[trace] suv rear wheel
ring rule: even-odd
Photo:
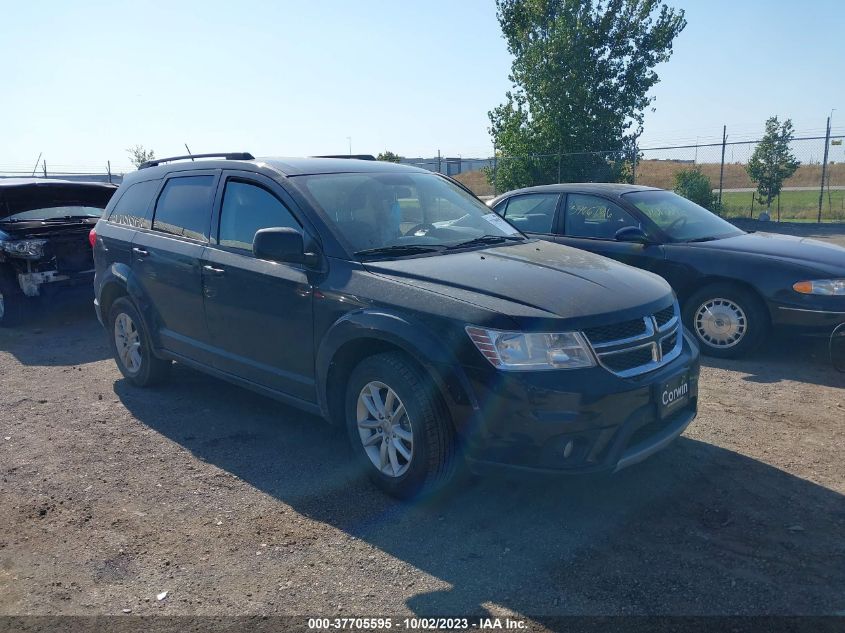
[[[402,354],[390,352],[366,358],[353,371],[348,382],[345,406],[347,430],[356,458],[374,483],[389,494],[401,498],[407,498],[441,487],[452,477],[455,463],[455,440],[447,414],[434,384]]]
[[[150,386],[160,382],[167,378],[172,362],[156,358],[152,352],[149,335],[137,310],[128,298],[122,297],[114,301],[109,312],[109,338],[113,354],[121,373],[133,384],[140,387]]]

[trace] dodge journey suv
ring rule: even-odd
[[[95,304],[122,374],[141,388],[166,378],[173,360],[280,400],[346,427],[356,457],[380,487],[401,498],[444,484],[460,462],[564,473],[620,470],[649,456],[678,437],[697,414],[698,350],[680,323],[678,304],[668,284],[655,275],[583,251],[526,237],[452,179],[420,169],[383,162],[337,158],[257,159],[246,153],[151,161],[127,177],[91,234],[96,267]]]

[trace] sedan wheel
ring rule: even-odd
[[[751,289],[743,288],[735,284],[722,282],[707,285],[693,295],[684,303],[683,320],[686,327],[694,334],[703,354],[724,358],[737,358],[748,354],[764,341],[770,325],[768,311],[764,303]]]
[[[396,393],[387,385],[381,382],[373,381],[364,386],[359,395],[357,406],[357,426],[359,435],[365,451],[373,465],[383,474],[389,477],[402,477],[412,463],[414,447],[412,426],[406,408]]]
[[[706,301],[697,308],[694,318],[694,329],[700,340],[717,349],[728,349],[738,345],[746,334],[748,324],[745,312],[737,303],[725,298],[714,298]]]

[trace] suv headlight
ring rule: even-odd
[[[493,330],[467,325],[466,331],[470,338],[485,358],[495,367],[505,370],[539,370],[584,368],[594,366],[595,362],[584,336],[578,332],[546,333],[529,333]]]
[[[821,280],[814,280],[797,282],[793,285],[793,289],[797,292],[802,294],[821,295],[845,295],[845,279],[825,279]]]
[[[0,241],[0,250],[10,255],[19,257],[36,259],[44,256],[45,247],[48,242],[46,239],[24,239],[16,240]]]

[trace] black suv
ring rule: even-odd
[[[122,373],[130,382],[143,387],[164,378],[175,360],[345,425],[355,453],[382,489],[401,497],[444,483],[461,460],[559,473],[617,470],[639,461],[673,441],[697,415],[698,350],[680,323],[678,304],[668,284],[655,275],[579,250],[526,237],[453,180],[425,170],[382,162],[336,158],[254,159],[248,154],[229,154],[195,162],[153,161],[127,177],[94,232],[96,306]]]
[[[90,292],[94,268],[89,233],[117,189],[115,185],[92,182],[79,182],[42,178],[0,178],[0,327],[16,325],[22,320],[32,299],[64,289],[78,287]]]

